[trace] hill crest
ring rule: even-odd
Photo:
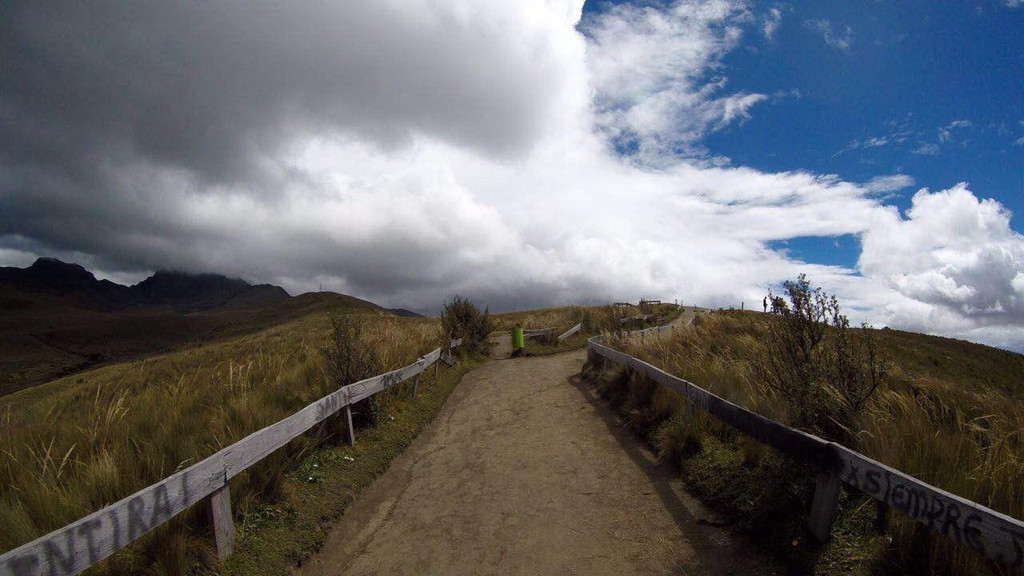
[[[249,333],[316,313],[333,311],[409,315],[406,310],[391,311],[366,300],[331,292],[309,293],[294,297],[277,285],[255,284],[217,274],[195,274],[177,271],[160,271],[131,287],[98,278],[81,265],[43,257],[27,268],[0,267],[0,375],[0,395],[102,364],[169,350],[182,345]]]

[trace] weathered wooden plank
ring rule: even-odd
[[[327,418],[351,402],[346,397],[346,389],[342,388],[309,405],[292,415],[254,433],[224,449],[226,456],[226,472],[229,479],[234,477]]]
[[[653,316],[650,314],[646,315],[641,315],[629,317],[625,317],[620,319],[620,323],[623,324],[633,321],[642,321],[650,318]]]
[[[523,334],[524,338],[537,338],[551,336],[555,335],[557,329],[553,328],[545,328],[541,329],[537,329],[523,330]]]
[[[366,398],[382,391],[398,382],[400,376],[397,370],[383,375],[357,382],[343,388],[349,396],[349,402],[353,404]],[[387,382],[383,379],[387,375]]]
[[[132,542],[146,532],[162,524],[188,507],[207,497],[233,477],[344,407],[367,396],[353,395],[352,386],[347,386],[320,399],[287,418],[252,434],[194,465],[76,522],[0,555],[0,576],[20,576],[46,574],[77,574]],[[353,386],[375,382],[374,390],[378,391],[423,371],[425,367],[439,358],[442,349],[437,349],[414,363],[401,369],[357,383]]]
[[[450,367],[454,365],[455,361],[451,350],[461,345],[463,339],[459,338],[461,339],[452,340],[449,345],[449,351],[445,354],[441,354],[441,359]],[[436,363],[435,366],[435,381],[436,383],[437,376]]]
[[[349,446],[354,446],[355,442],[355,437],[352,416],[351,404],[347,404],[344,408],[344,416],[346,424],[347,440]]]
[[[831,530],[837,509],[841,484],[838,474],[834,471],[820,470],[818,476],[810,514],[808,524],[812,533],[819,542],[827,542],[831,537]]]
[[[580,331],[582,327],[581,323],[577,323],[577,324],[567,330],[567,331],[557,337],[558,343],[563,341],[574,334]]]
[[[371,378],[346,386],[341,390],[347,390],[349,395],[349,402],[355,403],[380,391],[391,387],[403,381],[420,373],[441,356],[441,348],[436,350],[405,367]]]
[[[682,395],[691,403],[725,423],[763,443],[783,452],[821,467],[833,466],[831,455],[827,448],[827,442],[810,434],[789,427],[747,410],[687,381],[667,373],[649,364],[622,352],[616,351],[595,342],[588,342],[588,347],[593,347],[598,353],[612,361],[642,372],[657,382]]]
[[[1024,573],[1024,522],[942,490],[840,445],[833,444],[839,464],[839,476],[843,482],[867,494],[935,531],[972,548],[987,558],[1011,570]]]
[[[626,331],[622,333],[625,337],[632,337],[641,336],[652,333],[658,333],[670,331],[675,327],[670,324],[666,325],[643,329],[630,331]]]
[[[810,521],[812,531],[818,539],[827,540],[834,515],[840,481],[866,493],[870,496],[938,532],[974,549],[987,558],[1013,571],[1024,574],[1024,522],[937,488],[847,448],[770,420],[729,402],[693,384],[669,374],[638,359],[600,344],[602,337],[588,339],[587,349],[604,358],[644,373],[657,382],[687,398],[689,402],[729,425],[776,449],[821,468]]]
[[[221,451],[200,462],[134,494],[66,526],[3,554],[0,558],[0,576],[71,575],[77,574],[107,557],[194,504],[199,502],[226,484],[224,455]]]
[[[226,560],[233,552],[235,536],[235,530],[231,510],[229,484],[224,484],[207,499],[207,509],[208,517],[214,533],[218,558],[222,561]]]

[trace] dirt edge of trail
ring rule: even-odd
[[[297,570],[295,574],[674,574],[783,574],[785,569],[742,537],[735,535],[685,490],[676,473],[660,462],[578,375],[585,356],[583,350],[544,357],[493,360],[464,376],[435,420],[354,503],[329,534],[322,549]]]

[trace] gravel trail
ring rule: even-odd
[[[295,572],[300,575],[437,574],[780,574],[786,571],[731,532],[686,492],[671,470],[659,464],[587,385],[576,379],[586,355],[580,351],[545,357],[491,360],[462,379],[435,421],[350,508],[329,535],[323,549]]]

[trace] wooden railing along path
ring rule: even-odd
[[[413,392],[414,396],[421,372],[433,365],[436,384],[439,360],[452,364],[451,350],[461,344],[461,339],[451,341],[445,351],[438,348],[405,367],[345,386],[307,406],[291,416],[258,431],[191,466],[75,522],[7,552],[0,556],[0,576],[74,575],[101,561],[193,505],[205,500],[215,536],[218,555],[222,560],[232,553],[234,541],[234,528],[230,507],[229,480],[335,413],[344,410],[350,444],[355,442],[351,411],[352,404],[415,377]]]
[[[629,317],[624,317],[619,320],[620,324],[626,324],[630,322],[641,322],[645,321],[649,319],[654,315],[648,314],[646,315],[641,315]]]
[[[539,329],[531,329],[523,330],[524,338],[537,338],[553,336],[557,330],[556,328],[543,328]],[[582,327],[581,323],[578,323],[557,337],[557,342],[562,342],[567,338],[580,331]]]
[[[557,342],[562,342],[566,339],[580,331],[582,328],[582,324],[578,323],[566,331],[557,337]]]
[[[905,473],[875,461],[846,447],[774,421],[730,402],[692,383],[668,373],[646,362],[604,345],[602,336],[594,336],[587,341],[588,363],[605,365],[609,361],[626,366],[628,370],[638,372],[685,398],[692,409],[701,409],[722,422],[770,447],[816,467],[819,471],[809,519],[810,531],[822,542],[829,540],[842,482],[906,515],[929,528],[970,547],[988,559],[1012,571],[1024,574],[1024,522],[932,486]],[[631,337],[672,330],[670,325],[622,333]]]
[[[539,329],[524,329],[523,334],[524,338],[544,338],[552,336],[556,333],[556,328],[541,328]]]

